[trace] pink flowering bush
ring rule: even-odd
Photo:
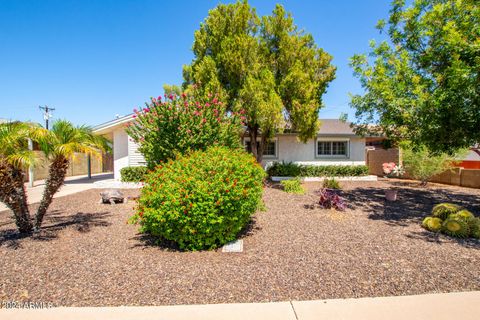
[[[165,102],[160,98],[151,98],[151,102],[141,109],[134,109],[134,122],[127,126],[126,131],[133,140],[139,144],[139,150],[144,156],[147,162],[147,166],[152,169],[159,163],[175,158],[176,154],[186,154],[196,150],[203,150],[211,146],[224,146],[237,149],[240,145],[239,133],[242,117],[241,113],[227,113],[225,104],[218,100],[216,96],[209,95],[206,99],[196,99],[184,93],[180,96],[173,95],[165,96]]]
[[[383,166],[383,171],[386,177],[399,177],[403,175],[404,174],[404,170],[402,166],[401,165],[397,165],[393,162],[389,162],[391,163],[383,163],[382,168]]]

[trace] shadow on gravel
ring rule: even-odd
[[[180,249],[176,243],[168,240],[153,236],[149,234],[139,234],[129,239],[138,241],[132,246],[131,245],[131,249],[140,247],[141,248],[155,247],[163,251],[176,252],[184,252],[185,250]],[[237,236],[237,239],[242,239],[251,235],[261,230],[258,226],[254,217],[247,225]]]
[[[112,224],[106,220],[111,215],[109,212],[91,213],[87,213],[79,212],[73,215],[63,216],[61,212],[57,211],[48,212],[41,230],[37,233],[29,234],[19,234],[16,229],[12,228],[0,231],[0,246],[4,245],[9,248],[16,249],[21,248],[21,241],[24,239],[30,239],[36,241],[49,241],[57,238],[59,231],[68,227],[72,227],[80,232],[89,232],[92,227],[105,227]],[[12,227],[14,227],[13,219],[12,221]]]
[[[391,186],[399,191],[397,201],[386,201],[385,196],[385,188],[363,188],[361,187],[346,191],[342,195],[352,209],[359,209],[369,214],[368,218],[374,220],[381,220],[390,225],[403,226],[407,226],[413,223],[420,223],[426,216],[430,215],[433,206],[439,203],[446,202],[454,203],[462,206],[478,215],[480,214],[480,195],[466,193],[462,191],[443,188],[439,188],[421,187],[415,184],[403,182],[391,182]],[[470,247],[479,248],[480,241],[473,239],[469,240],[448,238],[444,236],[424,231],[426,232],[413,232],[406,237],[442,244],[445,242],[457,242],[463,246]]]

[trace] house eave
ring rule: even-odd
[[[113,131],[118,128],[127,123],[133,121],[133,114],[129,114],[129,115],[118,118],[98,125],[93,127],[92,129],[95,134],[106,134]]]

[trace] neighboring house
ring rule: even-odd
[[[277,134],[265,149],[262,164],[266,166],[275,161],[295,162],[301,164],[324,165],[365,165],[365,138],[355,135],[349,123],[334,119],[320,119],[321,126],[316,138],[310,139],[305,143],[299,142],[297,134],[293,133]],[[113,143],[114,175],[116,179],[120,179],[120,169],[127,166],[137,166],[146,165],[143,157],[138,151],[138,145],[125,133],[125,125],[134,120],[133,115],[128,115],[99,125],[93,128],[95,133],[107,136]],[[250,150],[250,141],[248,137],[241,139],[246,149]]]

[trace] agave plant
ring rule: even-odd
[[[65,120],[58,120],[53,124],[52,128],[39,142],[40,147],[50,161],[49,169],[49,173],[45,183],[45,187],[43,195],[35,217],[34,227],[37,231],[41,226],[43,219],[48,208],[52,201],[54,195],[64,183],[68,167],[72,158],[77,153],[83,153],[95,156],[101,156],[102,152],[110,149],[107,139],[101,136],[94,135],[90,127],[84,126],[75,126],[71,123]]]
[[[32,231],[32,224],[29,210],[27,202],[27,196],[24,184],[25,178],[24,170],[30,166],[34,166],[36,162],[35,153],[28,148],[28,140],[37,141],[46,135],[46,130],[37,125],[32,123],[16,122],[9,122],[0,124],[0,162],[0,201],[6,204],[7,207],[12,210],[17,228],[22,233],[28,233]]]

